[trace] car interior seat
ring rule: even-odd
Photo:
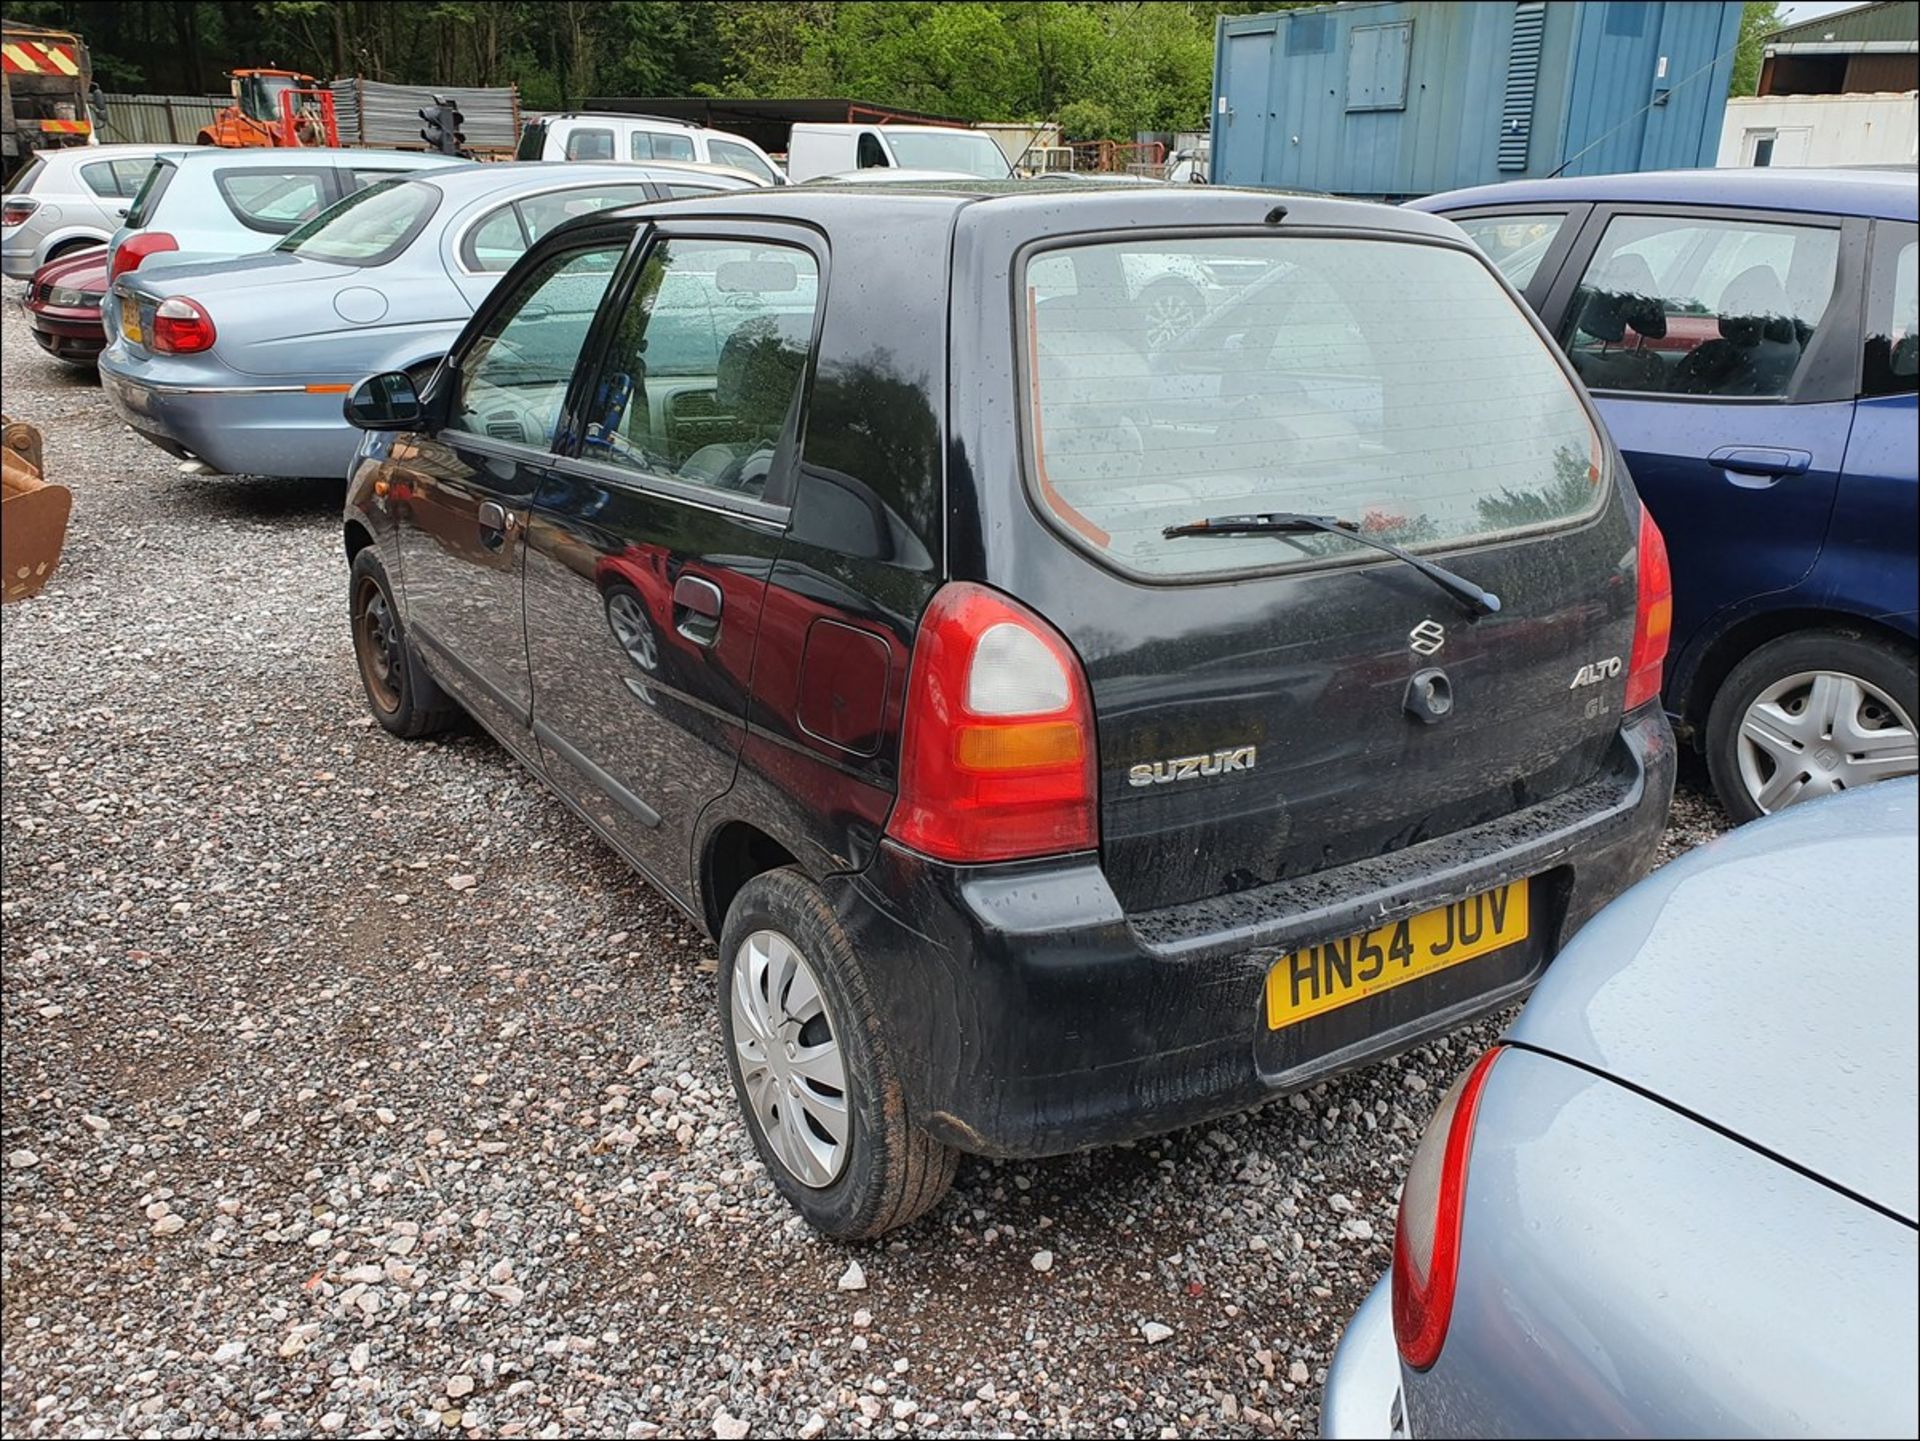
[[[1769,265],[1755,265],[1741,272],[1727,286],[1719,305],[1718,338],[1705,342],[1683,359],[1674,371],[1670,388],[1676,393],[1727,396],[1783,395],[1802,354],[1802,346],[1781,279]]]
[[[715,365],[715,407],[720,414],[732,417],[730,440],[708,444],[693,452],[679,468],[680,477],[699,483],[758,494],[762,491],[805,361],[812,317],[810,313],[757,315],[736,328],[722,345]]]
[[[1591,389],[1657,392],[1667,389],[1667,368],[1657,353],[1643,347],[1642,341],[1663,338],[1667,332],[1667,318],[1652,271],[1644,256],[1628,253],[1614,255],[1587,294],[1579,315],[1578,330],[1602,342],[1601,349],[1581,347],[1571,353],[1576,368]],[[1635,339],[1628,347],[1629,331]]]

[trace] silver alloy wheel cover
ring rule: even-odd
[[[759,929],[746,937],[735,954],[729,1002],[736,1058],[748,1109],[770,1148],[796,1180],[814,1190],[833,1184],[846,1165],[852,1135],[847,1078],[838,1040],[839,1031],[810,965],[789,939],[777,932]],[[815,1022],[810,1043],[801,1037]]]
[[[1172,343],[1192,327],[1198,318],[1196,308],[1185,299],[1163,294],[1149,303],[1146,320],[1146,338],[1149,351],[1157,351]]]
[[[1738,768],[1747,793],[1762,813],[1771,813],[1797,801],[1920,771],[1920,741],[1912,718],[1885,692],[1866,680],[1843,672],[1809,671],[1788,676],[1767,686],[1746,709],[1736,739]]]

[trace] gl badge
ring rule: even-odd
[[[1410,648],[1419,655],[1430,656],[1441,650],[1445,643],[1445,628],[1437,622],[1428,617],[1409,631]]]

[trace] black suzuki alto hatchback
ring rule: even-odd
[[[1674,748],[1658,700],[1670,600],[1663,548],[1573,373],[1523,305],[1451,223],[1383,206],[1252,193],[1037,182],[965,188],[808,187],[604,212],[546,236],[492,293],[423,392],[403,373],[370,377],[346,403],[365,440],[345,512],[353,640],[373,714],[392,733],[417,737],[468,711],[719,943],[718,1013],[733,1082],[760,1155],[783,1194],[823,1232],[869,1236],[911,1220],[941,1198],[960,1152],[1027,1158],[1159,1132],[1250,1105],[1408,1045],[1521,995],[1577,927],[1649,865],[1670,799]],[[1192,291],[1191,321],[1170,328],[1149,312],[1170,279]]]

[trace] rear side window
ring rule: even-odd
[[[1862,395],[1914,394],[1920,374],[1920,283],[1916,264],[1920,232],[1914,225],[1880,221],[1875,224],[1871,281],[1869,287]]]
[[[362,267],[381,266],[401,254],[427,224],[442,199],[439,188],[424,182],[391,181],[360,190],[290,235],[275,248],[308,259]]]
[[[680,133],[658,132],[637,129],[630,136],[630,153],[633,160],[654,159],[691,162],[696,158],[691,136]]]
[[[177,171],[177,166],[170,161],[160,160],[152,166],[129,208],[125,223],[130,228],[139,229],[147,224]]]
[[[153,163],[149,160],[122,160],[91,162],[80,167],[81,178],[93,193],[103,198],[124,198],[136,195]]]
[[[741,144],[712,138],[709,142],[711,163],[737,168],[771,183],[775,178],[774,174],[765,162],[752,150]]]
[[[1104,243],[1038,253],[1023,271],[1028,478],[1041,506],[1071,539],[1121,569],[1154,578],[1208,577],[1352,554],[1355,547],[1334,537],[1166,538],[1164,529],[1203,518],[1282,510],[1332,516],[1420,550],[1569,522],[1595,512],[1603,500],[1602,445],[1587,410],[1554,354],[1476,255],[1444,246],[1389,240],[1247,237]],[[1204,310],[1181,334],[1154,339],[1156,278],[1183,280]]]
[[[1508,215],[1461,217],[1455,220],[1515,289],[1524,289],[1533,278],[1566,218],[1563,214]]]
[[[505,272],[531,244],[568,220],[612,207],[641,203],[651,198],[644,183],[567,190],[525,198],[495,211],[468,232],[461,249],[461,261],[470,271]]]
[[[1621,216],[1610,222],[1586,269],[1564,325],[1563,341],[1587,384],[1593,389],[1697,397],[1777,398],[1786,395],[1834,293],[1839,245],[1837,229],[1802,225],[1666,216]]]
[[[215,172],[216,187],[233,215],[250,229],[268,232],[290,233],[325,209],[330,202],[328,172],[320,170],[288,171],[235,169]]]
[[[542,159],[548,128],[547,122],[542,120],[528,122],[523,129],[515,154],[516,160],[535,161]]]
[[[654,246],[611,343],[600,387],[606,406],[588,435],[588,455],[609,464],[686,484],[762,498],[804,382],[819,291],[817,263],[807,251],[784,245],[673,238]]]
[[[568,160],[609,161],[615,159],[614,138],[611,130],[595,128],[574,129],[567,137],[564,154]]]

